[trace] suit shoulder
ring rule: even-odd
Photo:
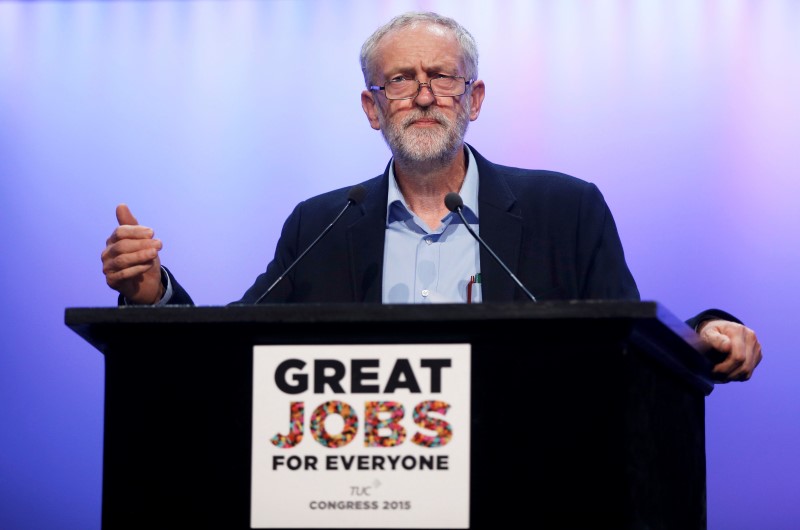
[[[543,198],[554,198],[578,200],[582,197],[602,196],[597,186],[593,183],[566,173],[552,170],[534,169],[528,169],[495,164],[495,169],[512,192],[518,196],[526,196],[533,195]]]
[[[566,173],[552,170],[536,169],[528,169],[494,164],[496,170],[508,180],[517,181],[522,185],[539,185],[573,187],[578,187],[593,186],[593,184],[585,180]]]
[[[539,188],[577,188],[594,187],[594,185],[587,181],[566,173],[552,170],[523,168],[500,164],[490,161],[477,152],[474,147],[469,146],[476,160],[479,172],[483,175],[484,171],[489,174],[487,176],[490,180],[494,177],[499,177],[511,186],[526,188],[534,187]]]

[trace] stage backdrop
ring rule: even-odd
[[[165,242],[162,257],[201,306],[236,300],[270,259],[283,221],[297,201],[335,187],[348,186],[382,172],[390,156],[379,133],[369,128],[358,101],[363,82],[357,58],[360,45],[375,27],[404,10],[431,9],[456,17],[472,31],[481,48],[480,78],[486,81],[486,98],[480,118],[471,124],[466,138],[484,155],[498,163],[563,171],[598,184],[611,206],[643,299],[658,301],[682,318],[709,307],[726,308],[758,331],[766,358],[751,382],[718,386],[707,401],[708,508],[710,529],[791,529],[800,525],[800,395],[796,327],[800,258],[800,3],[793,0],[502,1],[299,1],[0,2],[0,224],[2,231],[0,365],[0,528],[12,530],[51,528],[97,529],[100,522],[104,358],[62,323],[66,306],[113,306],[117,300],[101,274],[100,253],[115,224],[114,207],[122,201]]]

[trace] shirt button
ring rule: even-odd
[[[425,289],[421,291],[422,296],[424,297],[428,297],[430,293],[430,291],[426,289]]]
[[[432,241],[430,237],[428,237],[424,238],[424,240],[427,245],[431,245],[432,243]]]

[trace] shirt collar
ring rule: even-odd
[[[479,214],[478,209],[478,186],[479,176],[476,162],[473,154],[470,148],[465,143],[464,148],[468,157],[467,170],[464,181],[459,192],[463,202],[465,213],[470,210],[476,218]],[[389,184],[387,206],[387,224],[400,219],[396,206],[393,209],[393,205],[401,206],[404,211],[408,212],[408,208],[402,194],[396,181],[393,162],[389,164]]]

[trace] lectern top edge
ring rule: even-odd
[[[431,322],[442,322],[454,320],[500,320],[538,318],[566,319],[625,318],[663,320],[671,326],[683,323],[657,302],[597,300],[593,301],[569,301],[465,304],[280,304],[197,306],[160,306],[80,307],[67,308],[65,312],[65,324],[72,328],[88,324],[137,323],[192,323],[205,322],[224,323],[317,322],[321,320],[332,322],[350,322],[355,320],[373,322],[416,320],[422,317]]]

